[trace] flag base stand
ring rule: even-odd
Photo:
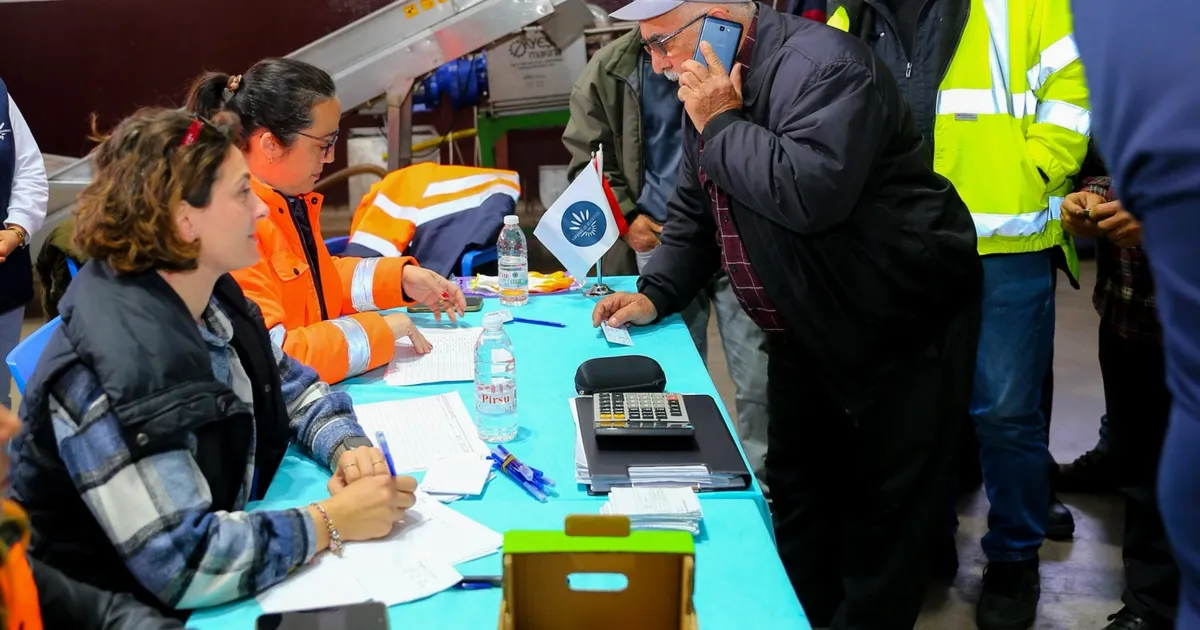
[[[612,294],[615,292],[607,285],[599,281],[592,284],[584,290],[584,295],[588,297],[601,297]]]

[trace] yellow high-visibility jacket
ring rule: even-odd
[[[977,229],[979,254],[1026,253],[1062,246],[1073,278],[1078,278],[1078,265],[1072,241],[1060,225],[1059,206],[1086,154],[1090,129],[1087,86],[1073,34],[1069,0],[958,0],[966,13],[959,39],[938,86],[933,135],[933,168],[952,182],[971,212]],[[861,32],[863,16],[876,0],[830,0],[828,25],[858,36],[883,56],[880,47],[891,47],[888,54],[895,54],[899,43],[877,35],[886,21],[875,20],[874,32]]]

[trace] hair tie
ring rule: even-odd
[[[234,75],[229,77],[227,84],[223,92],[223,102],[228,102],[234,95],[239,88],[242,80],[242,75]]]

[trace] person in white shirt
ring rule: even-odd
[[[0,222],[4,226],[0,231],[0,406],[10,407],[11,375],[5,359],[20,340],[25,305],[33,298],[33,274],[28,244],[33,234],[41,227],[46,215],[49,192],[48,183],[42,155],[30,130],[2,80],[0,80]]]

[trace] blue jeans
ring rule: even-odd
[[[989,561],[1008,562],[1034,559],[1043,540],[1050,499],[1046,418],[1039,407],[1042,384],[1052,357],[1055,317],[1052,251],[1024,254],[987,256],[983,258],[984,278],[981,327],[974,386],[970,412],[976,424],[985,487],[990,504],[988,519],[989,530],[981,544]]]

